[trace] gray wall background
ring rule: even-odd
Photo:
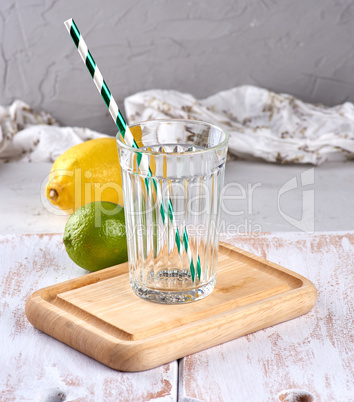
[[[158,0],[41,0],[0,0],[0,104],[6,106],[16,99],[22,99],[36,109],[49,111],[64,125],[82,126],[110,134],[117,131],[63,24],[64,20],[73,16],[121,109],[124,97],[140,91],[155,88],[176,90],[190,93],[200,99],[225,89],[244,84],[253,84],[279,92],[287,92],[306,101],[331,105],[354,100],[354,2],[342,0]]]

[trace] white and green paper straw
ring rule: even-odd
[[[73,19],[68,19],[64,23],[74,42],[82,59],[86,66],[112,117],[125,143],[129,146],[139,150],[139,148],[116,103],[105,81],[74,21]],[[161,194],[161,190],[156,180],[152,175],[147,155],[139,152],[137,156],[138,165],[142,174],[146,176],[145,183],[148,191],[150,191],[148,178],[152,178],[153,183],[156,193],[156,198],[160,205],[160,213],[165,224],[166,214]],[[174,216],[172,202],[169,197],[167,212],[174,229],[176,245],[179,253],[182,253],[181,240],[178,228]],[[192,254],[189,246],[189,242],[186,228],[183,229],[183,243],[188,259],[192,280],[194,283],[195,275],[195,269]],[[197,273],[199,280],[201,275],[201,268],[199,254],[197,260]]]

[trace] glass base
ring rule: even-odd
[[[183,304],[192,302],[200,300],[204,298],[210,294],[213,290],[216,282],[215,276],[210,282],[201,286],[191,289],[186,290],[170,291],[161,290],[148,288],[137,283],[131,283],[132,289],[136,295],[145,300],[161,304]]]

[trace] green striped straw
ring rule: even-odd
[[[125,143],[129,146],[139,150],[139,148],[116,103],[104,79],[73,19],[67,19],[64,23],[74,42],[82,59],[85,64],[113,119]],[[149,165],[148,156],[142,153],[138,153],[137,158],[138,166],[143,176],[146,176],[145,185],[150,193],[150,186],[148,178],[151,178],[156,192],[156,197],[160,206],[160,212],[162,217],[163,223],[165,223],[166,215],[164,204],[162,200],[161,189],[153,175]],[[175,239],[178,251],[181,255],[182,250],[180,234],[175,220],[171,198],[169,198],[167,212],[175,233]],[[192,254],[189,245],[188,235],[185,226],[183,232],[183,243],[188,259],[192,280],[194,283],[195,275],[195,271]],[[201,268],[199,254],[197,260],[197,273],[200,280]]]

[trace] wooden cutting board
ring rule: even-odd
[[[130,287],[127,263],[90,274],[36,291],[28,299],[26,305],[26,314],[29,321],[38,329],[112,368],[123,371],[139,371],[149,369],[202,350],[301,315],[309,311],[316,303],[317,293],[313,284],[305,278],[287,269],[225,243],[220,243],[217,280],[215,288],[211,295],[200,301],[181,305],[161,305],[142,300],[133,293]]]

